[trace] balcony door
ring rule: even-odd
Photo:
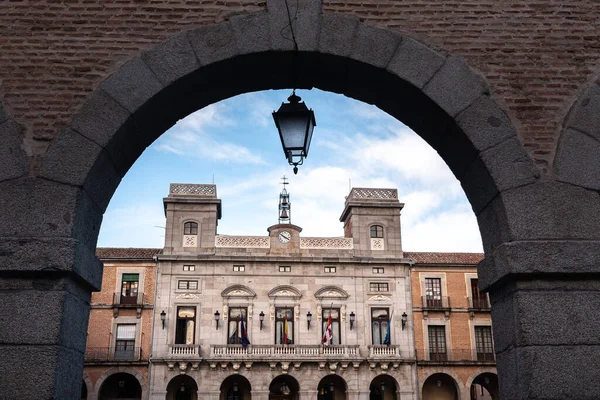
[[[123,274],[122,279],[122,285],[120,297],[120,304],[135,304],[137,303],[139,283],[139,274]]]
[[[429,352],[430,360],[435,361],[447,361],[447,352],[445,330],[445,326],[441,326],[430,325],[428,328]]]
[[[124,361],[128,360],[130,361],[135,359],[135,344],[136,324],[118,324],[117,327],[116,338],[115,351],[114,356],[115,360],[119,360]]]
[[[433,308],[438,308],[442,307],[441,278],[425,278],[425,284],[426,306]]]

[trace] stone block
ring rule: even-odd
[[[102,278],[102,263],[96,258],[94,250],[73,239],[57,238],[2,238],[0,242],[0,271],[21,274],[41,274],[45,272],[71,272],[77,274],[95,290],[100,290]]]
[[[388,30],[379,29],[365,24],[360,24],[358,28],[356,40],[353,47],[352,58],[359,61],[372,65],[376,67],[385,68],[389,63],[392,58],[402,39],[400,35],[394,33]]]
[[[444,63],[446,56],[435,51],[423,44],[409,37],[403,37],[401,42],[391,60],[387,66],[387,70],[415,86],[421,88],[430,80]]]
[[[567,120],[566,127],[576,129],[586,133],[600,141],[600,115],[597,111],[600,107],[600,86],[597,81],[584,93],[573,107]]]
[[[496,146],[482,152],[466,171],[461,180],[461,184],[476,214],[496,195],[498,191],[502,192],[509,189],[534,183],[539,179],[540,173],[533,163],[520,142],[515,136]]]
[[[74,238],[80,241],[83,246],[94,249],[102,217],[102,210],[96,206],[83,189],[69,185],[35,178],[29,178],[0,183],[0,210],[10,210],[10,212],[0,213],[0,236],[18,238],[55,237]]]
[[[558,239],[549,241],[516,241],[502,244],[495,249],[493,253],[487,255],[485,261],[479,266],[479,283],[481,288],[487,290],[495,283],[512,275],[517,276],[529,275],[534,276],[552,274],[569,274],[574,277],[597,273],[600,262],[600,241],[582,240],[563,241]]]
[[[0,317],[3,327],[0,333],[0,345],[59,345],[77,349],[85,349],[87,325],[89,314],[89,304],[63,290],[53,290],[54,279],[33,278],[34,289],[28,290],[0,290],[0,301],[13,312]],[[48,285],[52,290],[35,290]]]
[[[556,165],[556,180],[596,190],[600,190],[600,156],[600,142],[584,133],[573,129],[567,129],[563,133],[557,154]]]
[[[186,34],[178,34],[176,36],[146,52],[141,56],[145,63],[154,73],[162,83],[166,85],[194,71],[199,68],[199,62]]]
[[[477,216],[486,254],[488,254],[501,244],[510,241],[551,239],[558,240],[577,240],[583,238],[594,240],[600,239],[600,232],[597,228],[600,223],[600,198],[596,192],[567,184],[555,182],[533,184],[505,191],[500,194],[483,209]]]
[[[40,171],[38,176],[54,181],[77,186],[82,186],[104,213],[112,195],[120,182],[121,177],[112,164],[108,156],[100,146],[89,139],[70,129],[66,129],[53,141],[44,158]]]
[[[340,14],[324,14],[322,18],[321,28],[319,38],[319,52],[339,56],[349,56],[354,49],[359,23],[359,18],[352,16],[348,16]]]
[[[510,138],[518,136],[507,114],[488,96],[482,96],[457,116],[457,123],[473,144],[476,149],[480,151],[484,151],[505,141]]]
[[[516,346],[543,346],[600,345],[600,339],[596,333],[600,328],[600,314],[595,311],[600,305],[599,280],[588,280],[581,282],[571,280],[538,282],[534,280],[510,285],[508,289],[492,291],[492,315],[494,323],[496,351],[501,352]]]
[[[1,102],[0,105],[0,124],[1,124],[8,120],[9,118],[8,112],[6,110],[3,104]]]
[[[21,130],[18,125],[8,118],[4,122],[0,122],[0,181],[17,178],[26,175],[29,167],[27,157],[22,147],[22,143]],[[2,116],[2,112],[3,108],[0,105],[0,119]]]
[[[600,382],[597,378],[598,360],[600,356],[600,346],[541,346],[518,348],[512,349],[497,355],[500,390],[502,398],[514,400],[538,399],[551,400],[578,399],[592,400],[597,399],[597,394],[600,390]]]
[[[163,89],[163,85],[149,67],[138,57],[127,62],[120,68],[101,83],[100,88],[119,103],[124,108],[133,113],[141,107],[159,92]]]
[[[197,57],[202,65],[206,65],[227,59],[233,57],[238,54],[238,50],[235,41],[234,33],[230,22],[223,22],[218,24],[199,27],[187,33],[188,38],[195,52]]]
[[[293,50],[293,44],[289,20],[291,17],[294,30],[294,35],[300,51],[314,51],[317,47],[322,7],[321,0],[300,0],[296,2],[287,2],[287,7],[285,2],[278,0],[267,0],[267,7],[269,19],[271,42],[274,50]],[[288,14],[288,6],[289,8],[289,17]]]
[[[254,13],[250,14],[241,14],[230,17],[230,23],[234,33],[235,42],[237,43],[238,54],[244,54],[267,51],[271,49],[269,21],[269,17],[267,13]]]
[[[457,115],[482,95],[487,94],[489,90],[483,77],[471,70],[465,62],[460,57],[454,56],[450,56],[429,82],[424,87],[424,92],[430,98],[440,107],[453,117]]]
[[[2,355],[0,362],[0,384],[2,388],[2,397],[9,399],[74,399],[80,397],[82,380],[81,375],[83,368],[83,349],[79,351],[55,345],[0,345],[0,351]],[[35,384],[24,384],[24,377],[35,377]]]

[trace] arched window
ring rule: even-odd
[[[370,237],[373,238],[383,238],[383,227],[379,225],[372,225],[370,228]]]
[[[184,224],[184,235],[197,235],[198,233],[198,224],[195,222],[187,222],[185,223]]]

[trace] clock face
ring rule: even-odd
[[[289,231],[283,230],[284,231],[280,231],[278,235],[278,238],[281,243],[288,243],[291,239],[291,234]]]

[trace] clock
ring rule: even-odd
[[[279,231],[278,238],[281,243],[288,243],[291,239],[291,234],[290,232],[286,230]]]

